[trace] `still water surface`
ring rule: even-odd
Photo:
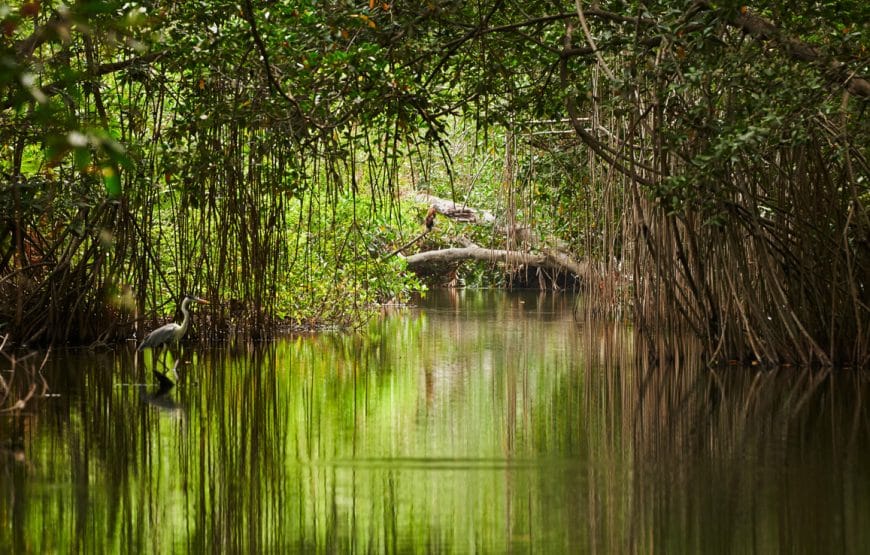
[[[54,396],[32,400],[23,414],[0,413],[0,552],[258,553],[263,552],[479,552],[484,553],[773,552],[866,553],[870,546],[870,413],[863,400],[870,398],[867,376],[851,372],[759,371],[735,368],[713,372],[688,366],[638,369],[631,331],[623,325],[574,322],[571,296],[460,291],[432,294],[419,308],[395,312],[356,335],[329,334],[213,349],[187,348],[179,387],[159,397],[149,371],[150,356],[136,360],[132,348],[100,353],[53,353],[44,372]]]

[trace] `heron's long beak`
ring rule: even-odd
[[[200,298],[196,298],[195,301],[201,304],[209,304],[211,303],[207,300]]]

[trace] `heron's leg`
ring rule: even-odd
[[[155,360],[153,373],[159,384],[159,388],[158,395],[163,394],[175,385],[172,380],[167,376],[167,368],[165,359],[169,346],[161,346],[158,355],[158,359]],[[163,369],[162,371],[158,369],[158,360]]]
[[[164,375],[167,369],[166,362],[166,357],[169,351],[169,345],[161,347],[161,365],[163,369],[163,370]]]
[[[172,353],[174,361],[172,372],[177,382],[180,378],[180,370],[183,363],[184,348],[179,342],[173,345]]]
[[[160,359],[162,352],[162,347],[158,346],[150,348],[152,360],[151,362],[152,370],[153,375],[160,374],[159,367],[161,363]]]
[[[179,358],[175,360],[174,365],[172,369],[172,375],[175,381],[178,382],[180,381],[180,374],[178,370],[181,359]]]
[[[157,372],[161,351],[161,347],[157,346],[151,348],[152,363],[152,370]]]

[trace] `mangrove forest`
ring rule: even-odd
[[[12,552],[851,552],[870,545],[860,522],[870,514],[870,473],[856,464],[870,456],[870,379],[870,5],[866,1],[518,0],[0,0],[0,550]]]
[[[198,333],[215,339],[233,333],[264,337],[282,329],[354,326],[376,306],[439,285],[574,288],[585,291],[584,312],[629,318],[651,342],[650,356],[671,357],[689,341],[699,341],[709,362],[732,360],[770,364],[864,365],[870,352],[868,309],[868,147],[867,14],[864,2],[810,2],[800,10],[774,2],[757,8],[727,2],[551,3],[337,3],[249,2],[26,2],[2,7],[2,242],[0,248],[0,322],[12,341],[30,345],[114,343],[171,313],[182,292],[195,291],[214,300]],[[389,256],[420,231],[429,204],[441,212],[432,233]],[[415,262],[414,254],[451,248],[463,251]],[[465,217],[419,194],[446,200],[473,216]]]

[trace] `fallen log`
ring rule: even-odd
[[[434,207],[437,212],[453,220],[470,223],[493,223],[497,220],[492,213],[486,210],[478,209],[461,204],[457,204],[451,200],[445,199],[424,193],[417,192],[414,196],[417,201]]]
[[[410,269],[417,270],[425,267],[444,266],[464,260],[473,260],[487,262],[496,262],[539,267],[560,272],[568,273],[581,277],[586,277],[588,270],[588,264],[573,259],[562,253],[554,252],[548,252],[541,254],[535,254],[526,252],[497,249],[490,249],[477,246],[469,246],[458,248],[451,248],[421,252],[410,256],[404,257]]]
[[[489,211],[458,204],[450,200],[419,192],[414,195],[416,201],[430,205],[430,216],[433,211],[453,220],[469,223],[495,225],[495,230],[529,246],[537,251],[493,249],[478,246],[463,236],[452,239],[464,245],[460,248],[449,248],[426,251],[403,257],[412,271],[424,273],[447,269],[465,260],[472,260],[492,263],[496,262],[518,266],[536,267],[555,272],[586,278],[589,272],[588,263],[578,261],[564,249],[545,247],[537,234],[527,227],[502,228],[496,224],[496,217]],[[408,246],[417,242],[421,236],[393,252],[388,256],[395,255]],[[424,236],[430,228],[428,224]]]

